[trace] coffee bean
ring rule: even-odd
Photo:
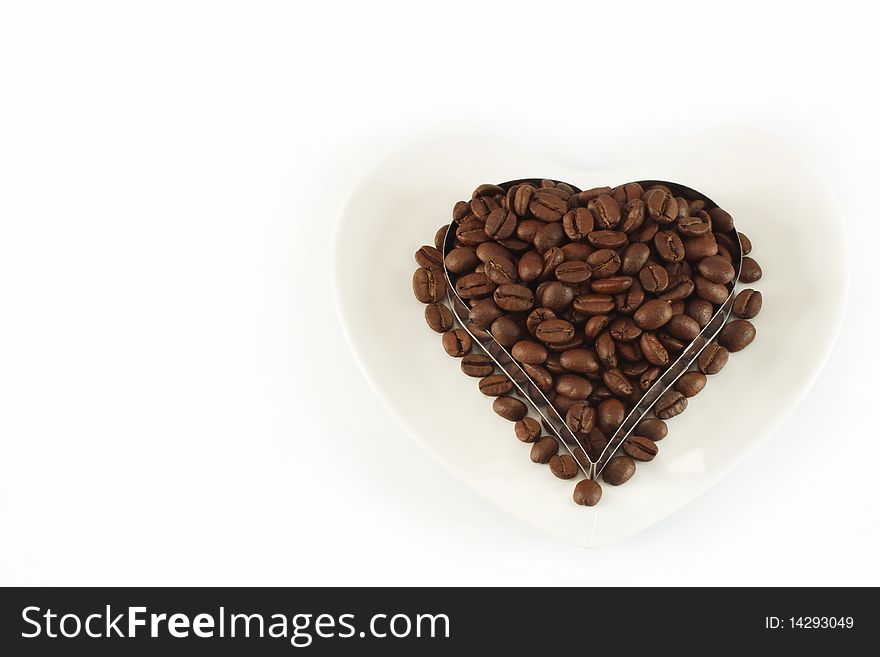
[[[608,388],[613,393],[619,397],[629,397],[634,391],[634,386],[619,368],[612,368],[607,370],[603,374],[603,381]]]
[[[642,392],[647,392],[658,378],[662,372],[661,368],[657,367],[653,367],[645,370],[639,377],[639,386]]]
[[[718,246],[714,236],[710,233],[694,238],[689,238],[684,241],[685,253],[685,259],[688,261],[698,261],[708,257],[715,256],[718,252]]]
[[[541,428],[538,421],[531,417],[525,417],[515,423],[515,434],[518,439],[523,442],[530,443],[536,441],[540,436]]]
[[[516,215],[512,212],[499,207],[491,211],[487,217],[484,229],[488,237],[495,239],[505,239],[513,235],[517,224],[517,220]]]
[[[456,229],[456,237],[461,244],[468,246],[476,246],[490,239],[486,234],[482,222],[475,218],[463,221]]]
[[[601,229],[612,229],[616,227],[620,221],[621,215],[620,210],[620,206],[616,200],[610,196],[603,194],[589,201],[587,205],[587,209],[593,216],[595,225]]]
[[[461,363],[461,369],[467,375],[473,377],[485,377],[491,374],[494,370],[494,363],[490,357],[484,354],[470,354],[463,357]]]
[[[595,339],[595,351],[600,361],[605,367],[612,368],[617,367],[616,348],[615,342],[608,331],[604,331]]]
[[[631,182],[616,187],[612,190],[611,195],[618,203],[620,205],[624,205],[629,202],[636,199],[641,199],[645,192],[641,184],[635,182]]]
[[[735,277],[735,270],[732,264],[719,256],[708,256],[698,262],[697,268],[701,275],[713,283],[724,285],[732,281]]]
[[[655,442],[645,436],[635,435],[630,435],[623,444],[622,449],[627,455],[636,460],[645,462],[653,460],[659,451]]]
[[[486,242],[479,245],[475,248],[475,254],[482,264],[494,259],[498,259],[515,260],[515,256],[510,249],[496,242]]]
[[[528,287],[518,284],[508,284],[499,286],[493,293],[495,303],[502,309],[513,312],[517,312],[529,310],[534,304],[534,294]]]
[[[484,272],[490,281],[498,285],[502,285],[514,283],[518,278],[518,273],[516,265],[510,260],[503,258],[492,258],[484,264]]]
[[[565,261],[555,268],[555,275],[558,281],[568,284],[576,284],[581,283],[589,279],[591,275],[591,270],[589,266],[586,262],[578,261]]]
[[[574,327],[570,322],[559,319],[550,319],[542,322],[536,327],[535,336],[541,341],[548,344],[563,344],[570,341],[575,335],[575,331]]]
[[[661,331],[657,333],[657,338],[666,350],[672,354],[678,354],[682,352],[687,345],[679,339],[675,338],[665,331]]]
[[[637,339],[642,334],[642,329],[631,319],[627,317],[620,317],[609,323],[609,332],[612,338],[619,342],[628,342]]]
[[[718,342],[730,352],[736,352],[740,351],[746,347],[754,340],[756,333],[754,325],[747,320],[741,319],[737,319],[731,321],[723,327],[718,336]]]
[[[557,454],[559,447],[557,440],[549,436],[545,436],[533,443],[530,454],[530,457],[533,463],[547,464],[553,456]]]
[[[679,301],[689,297],[694,292],[694,280],[687,278],[672,286],[663,293],[659,295],[658,299],[672,302]]]
[[[524,337],[524,332],[518,322],[510,316],[503,316],[493,321],[489,330],[494,339],[500,344],[506,348],[510,348],[518,341]]]
[[[653,330],[659,328],[668,322],[672,316],[672,310],[669,302],[661,300],[651,300],[646,302],[639,308],[635,312],[633,317],[638,326],[644,330]]]
[[[552,247],[542,253],[543,264],[540,279],[542,281],[546,281],[554,276],[556,267],[563,263],[565,259],[565,255],[561,248],[556,247]]]
[[[708,211],[712,221],[713,230],[724,233],[732,231],[734,228],[733,218],[724,209],[717,207]]]
[[[699,323],[691,317],[685,314],[675,314],[665,326],[664,330],[674,337],[686,343],[688,343],[698,336],[701,331],[701,327]]]
[[[514,359],[522,363],[537,365],[543,364],[547,359],[548,352],[545,346],[537,342],[526,340],[521,340],[514,344],[511,350],[511,354]]]
[[[683,412],[687,406],[687,398],[675,389],[664,393],[656,402],[654,408],[654,412],[656,416],[664,420],[669,419]]]
[[[561,246],[564,242],[566,238],[562,227],[560,223],[550,223],[538,230],[533,239],[533,243],[537,251],[542,254],[551,248]]]
[[[620,272],[625,275],[629,276],[633,276],[637,275],[647,262],[650,255],[650,247],[642,243],[634,243],[625,248],[621,257],[621,265]]]
[[[642,243],[648,244],[652,243],[659,229],[659,225],[653,219],[646,219],[640,228],[633,232],[630,238],[631,242]]]
[[[692,299],[687,302],[686,309],[686,314],[695,320],[701,329],[708,325],[714,313],[713,305],[708,301],[701,299]]]
[[[530,312],[526,319],[526,327],[529,332],[534,335],[539,324],[544,321],[550,319],[556,319],[557,317],[554,311],[543,307],[538,307]]]
[[[712,282],[700,275],[697,275],[694,280],[695,289],[698,297],[714,304],[723,304],[729,295],[729,291],[726,286]]]
[[[655,263],[651,263],[642,268],[639,273],[639,279],[645,291],[652,293],[656,293],[664,291],[670,283],[666,269],[662,266]]]
[[[668,429],[666,423],[662,420],[658,418],[647,418],[640,421],[636,426],[634,432],[638,435],[644,436],[655,442],[659,441],[666,437],[668,433]]]
[[[498,396],[507,394],[513,389],[513,385],[506,375],[500,374],[492,374],[482,379],[479,384],[479,388],[482,393],[487,396]]]
[[[471,247],[457,247],[449,252],[444,260],[447,268],[450,272],[460,274],[474,269],[480,262],[476,255],[475,250]]]
[[[466,274],[459,277],[455,284],[456,291],[462,299],[472,299],[490,296],[494,291],[496,287],[484,273],[478,273],[474,273]]]
[[[670,359],[669,353],[654,333],[646,332],[641,335],[639,344],[642,352],[648,362],[656,366],[665,367],[669,365]]]
[[[673,231],[660,231],[654,237],[654,242],[655,248],[659,256],[666,262],[675,262],[682,261],[685,256],[684,244],[678,234]]]
[[[575,261],[586,262],[587,258],[596,250],[592,246],[584,242],[574,242],[572,243],[564,244],[561,248],[564,255],[564,261]]]
[[[686,217],[679,217],[676,222],[676,229],[682,236],[691,238],[701,236],[710,232],[710,225],[701,218],[697,217],[688,216]]]
[[[619,270],[621,266],[621,259],[617,252],[611,249],[599,249],[590,255],[587,259],[587,263],[591,269],[593,278],[605,278],[615,275]]]
[[[449,224],[445,224],[439,228],[435,234],[434,240],[434,244],[436,248],[442,252],[445,239],[448,230],[450,226]]]
[[[453,325],[453,316],[449,308],[443,304],[437,303],[432,303],[425,306],[425,320],[429,327],[436,332],[443,333],[450,330]]]
[[[638,229],[643,225],[646,215],[646,205],[644,201],[640,199],[634,199],[626,203],[623,209],[623,216],[618,228],[628,234],[632,233]]]
[[[547,369],[538,365],[522,364],[522,370],[526,373],[537,388],[546,395],[552,391],[554,381],[553,377]]]
[[[532,282],[538,279],[542,274],[544,267],[544,261],[541,255],[536,251],[528,251],[521,256],[518,265],[518,270],[519,278],[525,282]]]
[[[536,218],[546,222],[560,222],[563,216],[568,209],[568,205],[566,201],[545,189],[540,189],[533,192],[529,205],[530,212]]]
[[[595,340],[602,331],[608,326],[610,319],[608,315],[597,315],[589,317],[584,326],[584,335],[589,340]]]
[[[492,298],[485,298],[474,301],[468,314],[468,323],[472,326],[480,329],[487,330],[496,319],[504,315],[504,311],[497,306]]]
[[[752,251],[752,246],[749,238],[743,233],[739,231],[738,235],[742,249],[742,255],[747,255]]]
[[[569,371],[594,375],[599,372],[601,365],[595,352],[589,349],[579,348],[569,349],[561,353],[559,360],[562,367]]]
[[[608,434],[613,434],[622,423],[625,418],[626,413],[626,409],[623,403],[617,399],[612,398],[601,401],[598,405],[596,417],[596,422],[600,430]]]
[[[466,355],[470,352],[472,345],[472,340],[469,334],[464,329],[450,330],[443,334],[442,343],[445,350],[450,356],[458,358]]]
[[[727,349],[715,343],[711,343],[702,351],[698,359],[698,364],[699,370],[705,374],[710,375],[716,374],[721,371],[727,362],[729,353]]]
[[[551,471],[553,475],[561,479],[569,479],[574,477],[579,471],[576,460],[569,454],[564,453],[555,455],[550,458],[549,465]]]
[[[644,301],[645,297],[641,284],[635,279],[629,289],[624,292],[614,296],[616,310],[623,314],[632,314],[641,306]]]
[[[507,396],[499,396],[493,402],[493,410],[501,417],[510,421],[516,422],[523,419],[527,413],[527,407],[523,402],[513,397]]]
[[[424,267],[420,267],[414,271],[412,282],[413,291],[417,299],[423,303],[435,303],[441,301],[444,297],[446,293],[445,281],[443,275],[437,270]]]
[[[443,257],[441,251],[435,247],[426,245],[424,245],[417,250],[415,254],[415,261],[422,267],[437,269],[442,269],[443,265]]]
[[[662,224],[671,222],[677,217],[678,211],[678,205],[671,193],[663,189],[655,188],[645,193],[643,199],[646,205],[646,212],[649,217]]]
[[[596,505],[600,501],[602,493],[601,487],[595,480],[589,479],[582,479],[575,487],[573,494],[573,500],[576,504],[591,507]]]
[[[630,479],[635,472],[636,468],[635,462],[629,456],[623,455],[617,455],[610,459],[602,470],[602,477],[605,482],[613,486],[621,485]]]
[[[518,216],[523,217],[528,213],[530,204],[535,188],[529,184],[516,185],[513,195],[511,208]]]
[[[585,402],[576,402],[569,407],[565,416],[567,426],[572,432],[577,433],[581,432],[588,433],[595,427],[595,411],[591,405]]]
[[[594,247],[598,249],[617,249],[627,244],[628,239],[625,233],[621,231],[609,230],[598,230],[589,233],[587,237],[588,242]]]
[[[571,241],[576,242],[585,238],[594,229],[594,220],[592,214],[585,208],[580,207],[569,211],[563,216],[563,228],[567,236]]]
[[[576,311],[589,315],[606,314],[614,310],[615,304],[612,296],[604,294],[588,294],[575,297],[572,305]]]
[[[629,363],[637,363],[644,360],[644,355],[641,350],[639,341],[634,341],[632,342],[623,342],[616,345],[619,356],[625,361]]]
[[[608,295],[618,294],[624,292],[630,288],[633,283],[633,278],[629,276],[611,276],[611,277],[599,279],[591,282],[591,288],[594,293]]]
[[[758,280],[762,277],[762,271],[760,266],[754,259],[748,256],[742,258],[742,264],[739,281],[746,284],[752,283]]]
[[[574,400],[586,400],[592,391],[592,384],[586,379],[577,375],[571,374],[562,374],[556,378],[555,390],[559,395],[563,395]]]
[[[733,309],[733,313],[738,317],[745,319],[752,319],[760,312],[762,305],[762,297],[761,292],[748,288],[739,292],[734,300]]]
[[[697,371],[693,371],[683,374],[676,382],[673,388],[687,398],[695,397],[705,386],[707,378],[704,373]]]
[[[574,298],[574,290],[570,287],[558,281],[550,281],[539,286],[537,300],[539,305],[549,309],[556,313],[560,313],[571,305]]]

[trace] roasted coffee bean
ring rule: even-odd
[[[586,262],[587,258],[596,250],[592,246],[584,242],[575,242],[571,243],[565,244],[561,247],[566,262],[575,261]]]
[[[595,406],[608,399],[614,398],[613,393],[608,388],[603,385],[594,386],[594,390],[588,399],[589,402]]]
[[[493,403],[493,408],[494,412],[503,418],[515,422],[521,420],[527,415],[527,407],[523,402],[513,397],[507,396],[498,396]]]
[[[461,369],[468,376],[481,378],[490,375],[494,370],[494,363],[490,357],[484,354],[470,354],[463,357],[461,363]]]
[[[617,252],[611,249],[599,249],[593,253],[588,257],[587,262],[591,269],[593,278],[606,278],[615,275],[619,270],[621,266],[621,259]]]
[[[553,374],[563,374],[568,371],[561,365],[560,353],[550,352],[544,364],[544,367]]]
[[[559,414],[560,416],[565,417],[571,406],[579,402],[579,400],[571,399],[563,395],[559,395],[557,394],[553,400],[552,404]]]
[[[603,315],[609,313],[614,310],[615,304],[612,296],[605,294],[585,294],[574,298],[573,302],[573,306],[576,311],[588,315]]]
[[[516,237],[519,239],[529,243],[533,243],[534,237],[541,228],[544,227],[545,223],[541,221],[533,219],[524,219],[518,223],[516,231]]]
[[[545,281],[552,278],[554,276],[555,270],[559,265],[563,263],[565,259],[565,255],[561,248],[556,247],[552,247],[542,254],[543,263],[540,280]]]
[[[662,266],[655,263],[651,263],[642,268],[639,273],[639,279],[644,290],[650,293],[658,293],[664,291],[670,283],[666,269]]]
[[[531,443],[535,441],[540,437],[541,429],[539,422],[531,417],[525,417],[515,423],[515,436],[522,442]]]
[[[646,360],[640,360],[635,362],[629,362],[623,363],[620,369],[628,378],[636,378],[649,369],[650,365]]]
[[[563,216],[563,228],[568,238],[574,242],[584,239],[594,228],[594,220],[592,214],[585,208],[581,207],[570,210]]]
[[[617,249],[627,244],[628,240],[626,234],[621,231],[609,230],[596,230],[588,234],[587,239],[591,245],[598,249]]]
[[[708,324],[714,313],[713,305],[709,302],[702,299],[692,299],[687,302],[686,310],[686,314],[697,322],[702,330]]]
[[[537,189],[532,195],[529,206],[532,216],[545,222],[560,222],[563,216],[568,209],[568,203],[559,196],[548,189]]]
[[[677,233],[673,231],[660,231],[655,235],[654,240],[655,249],[660,258],[667,262],[674,262],[683,261],[685,254],[684,245],[681,239]]]
[[[474,269],[480,262],[476,255],[475,249],[471,247],[457,247],[449,252],[445,259],[445,263],[448,270],[453,273],[460,274]]]
[[[499,207],[491,211],[486,219],[484,230],[489,237],[493,239],[505,239],[513,235],[516,227],[517,221],[516,215],[512,212]]]
[[[628,342],[637,339],[642,333],[642,329],[631,319],[627,317],[620,317],[609,323],[609,332],[612,338],[619,342]]]
[[[733,262],[733,257],[731,252],[725,247],[719,243],[718,246],[718,251],[717,256],[721,257],[732,264]]]
[[[673,262],[665,264],[669,283],[669,287],[674,287],[680,285],[681,283],[690,279],[692,275],[692,270],[690,265],[686,262]]]
[[[656,402],[654,408],[654,412],[657,417],[665,420],[677,416],[685,410],[687,406],[687,398],[675,389],[664,393]]]
[[[612,229],[616,227],[620,221],[621,215],[620,206],[616,200],[608,195],[601,195],[588,202],[587,208],[593,216],[595,225],[600,229]]]
[[[440,250],[432,246],[424,245],[417,250],[415,254],[415,261],[422,267],[438,269],[442,269],[443,265],[443,257]]]
[[[619,397],[627,397],[633,393],[635,389],[633,385],[620,369],[612,368],[603,372],[603,381],[608,388],[613,393]]]
[[[708,256],[698,262],[697,268],[702,276],[713,283],[725,285],[730,282],[735,278],[735,270],[732,264],[719,256]]]
[[[666,437],[668,433],[668,428],[665,422],[658,418],[646,418],[639,422],[634,430],[637,435],[645,436],[655,442],[659,441]]]
[[[519,278],[525,282],[532,282],[538,280],[542,273],[544,268],[544,261],[542,256],[536,251],[528,251],[520,257],[518,264],[518,270]]]
[[[706,234],[710,232],[710,225],[699,217],[688,217],[679,217],[676,222],[676,230],[684,237],[689,238],[698,237]]]
[[[445,224],[439,228],[435,234],[434,240],[434,244],[436,248],[442,252],[443,250],[443,246],[446,236],[448,230],[450,226],[449,224]]]
[[[566,342],[556,344],[548,343],[547,348],[552,352],[561,353],[567,350],[580,347],[583,343],[583,338],[575,332],[574,338]]]
[[[505,314],[503,310],[499,308],[492,298],[483,298],[475,301],[470,310],[468,316],[468,323],[479,329],[488,330],[494,321]]]
[[[712,221],[712,226],[715,231],[724,233],[732,231],[734,228],[734,224],[731,215],[721,208],[717,207],[708,211]]]
[[[557,318],[556,313],[548,308],[538,307],[530,312],[526,319],[526,329],[533,335],[535,335],[538,325],[543,321]]]
[[[510,207],[518,216],[523,217],[527,215],[529,211],[529,207],[535,188],[529,184],[516,185],[512,200],[512,204]]]
[[[712,282],[700,275],[697,275],[694,280],[695,289],[698,297],[714,304],[723,304],[729,295],[729,291],[726,286]]]
[[[623,217],[618,227],[619,229],[628,234],[633,232],[642,226],[644,222],[646,214],[646,205],[644,201],[640,199],[635,199],[626,203],[623,212]]]
[[[686,261],[698,261],[708,257],[715,256],[718,252],[718,246],[714,236],[710,233],[701,236],[684,240],[685,254]]]
[[[610,485],[615,486],[621,485],[630,479],[635,472],[636,468],[635,462],[629,456],[623,455],[617,455],[610,459],[602,470],[602,477],[604,481]]]
[[[453,211],[453,219],[455,222],[459,222],[466,218],[471,212],[469,203],[465,201],[459,201],[454,204]]]
[[[646,219],[640,228],[633,232],[630,238],[631,242],[642,243],[652,243],[659,229],[659,225],[653,219]]]
[[[570,454],[564,453],[552,456],[549,462],[550,469],[553,475],[561,479],[569,479],[577,475],[579,469],[576,460]]]
[[[495,303],[502,309],[512,312],[519,312],[528,310],[534,306],[534,294],[529,288],[523,285],[515,284],[500,285],[493,293]]]
[[[722,329],[718,336],[718,342],[730,352],[737,352],[747,347],[754,340],[756,333],[754,325],[747,320],[741,319],[735,319],[726,324]]]
[[[465,356],[470,352],[472,345],[472,340],[469,334],[463,329],[450,330],[443,334],[442,343],[445,350],[450,356],[458,358]]]
[[[626,414],[626,409],[623,403],[618,399],[610,398],[600,402],[597,409],[596,420],[597,425],[600,430],[609,435],[613,434],[622,423]]]
[[[518,278],[518,273],[516,265],[510,260],[503,258],[494,258],[484,263],[484,272],[492,283],[499,285],[504,285],[516,282]]]
[[[661,300],[651,300],[646,302],[635,311],[633,317],[638,326],[644,330],[653,330],[659,328],[668,322],[672,316],[672,310],[669,302]]]
[[[567,349],[560,354],[559,361],[563,368],[569,371],[590,375],[594,375],[599,372],[601,365],[597,356],[593,350],[583,348]]]
[[[698,359],[698,364],[699,370],[705,374],[710,375],[716,374],[721,371],[727,362],[729,353],[727,349],[715,343],[711,343],[702,351]]]
[[[560,223],[549,223],[540,229],[535,235],[533,239],[533,243],[537,251],[542,254],[551,248],[560,246],[565,242],[566,237]]]
[[[584,334],[587,339],[593,342],[603,330],[608,326],[610,319],[608,315],[596,315],[594,316],[590,316],[587,320],[584,327]]]
[[[762,271],[760,266],[754,259],[748,256],[742,258],[742,265],[739,279],[741,283],[749,284],[759,280],[762,276]]]
[[[645,297],[642,286],[639,282],[634,280],[630,288],[624,292],[614,296],[615,302],[615,306],[618,311],[623,314],[632,314],[643,304]]]
[[[539,305],[549,309],[556,313],[560,313],[572,304],[575,294],[572,288],[558,281],[552,281],[543,284],[539,288],[537,300]]]
[[[505,395],[513,389],[513,385],[506,375],[500,374],[492,374],[482,379],[479,384],[479,389],[484,395],[491,396],[496,396]]]
[[[509,316],[503,316],[495,320],[492,324],[489,330],[496,341],[506,348],[509,348],[518,341],[524,337],[524,332],[519,323]]]
[[[550,459],[557,454],[559,447],[557,440],[549,436],[545,436],[533,443],[530,454],[532,462],[541,464],[545,464],[549,463]]]
[[[466,274],[459,277],[455,284],[456,291],[462,299],[473,299],[490,296],[494,291],[496,287],[484,273],[478,273],[474,273]]]
[[[468,246],[476,246],[490,239],[485,232],[483,223],[475,218],[463,221],[456,229],[456,237],[461,244]]]
[[[678,339],[687,344],[699,335],[701,327],[698,322],[691,317],[685,314],[676,314],[668,322],[663,329],[673,337]]]
[[[570,406],[565,417],[567,426],[572,432],[577,433],[581,432],[588,433],[595,427],[595,411],[591,405],[585,402],[579,401]]]
[[[680,315],[684,314],[685,308],[686,306],[684,300],[676,300],[671,303],[672,313],[673,311],[673,316]]]
[[[610,368],[617,367],[616,348],[615,342],[608,331],[604,331],[595,339],[595,351],[600,361],[605,367]]]
[[[669,287],[666,291],[659,295],[659,299],[671,302],[680,301],[690,296],[694,290],[694,280],[687,278],[682,280],[674,285]]]
[[[639,386],[643,393],[649,390],[659,377],[663,370],[659,367],[652,367],[644,371],[639,377]]]
[[[565,261],[555,268],[555,275],[558,281],[568,284],[576,284],[581,283],[589,279],[591,275],[591,270],[589,266],[586,262],[576,261]]]
[[[536,365],[542,365],[547,359],[548,353],[546,347],[540,343],[528,340],[522,340],[514,344],[511,350],[511,354],[513,358],[521,363],[526,363]]]
[[[625,248],[621,257],[621,266],[620,270],[621,274],[629,276],[636,276],[646,264],[650,255],[650,247],[642,243],[634,243]]]
[[[586,207],[589,201],[603,195],[610,195],[612,191],[611,187],[604,186],[606,187],[595,187],[578,193],[571,199],[576,205],[576,207]]]
[[[631,435],[623,444],[622,449],[627,455],[636,460],[645,462],[653,460],[659,451],[656,443],[647,437],[638,435]]]
[[[550,319],[542,322],[536,327],[535,336],[544,343],[551,344],[563,344],[568,342],[575,337],[575,330],[573,325],[569,321],[558,319]]]
[[[646,212],[649,217],[662,224],[671,223],[678,216],[678,205],[671,193],[665,189],[657,188],[653,188],[644,194],[643,199],[646,205]]]
[[[612,295],[624,292],[630,288],[633,283],[633,278],[629,276],[613,276],[596,280],[591,282],[591,288],[594,293],[606,295]]]
[[[522,370],[526,373],[537,388],[542,392],[546,394],[550,392],[553,388],[554,381],[553,377],[547,369],[539,365],[522,364]]]
[[[646,191],[642,187],[637,181],[614,187],[610,195],[622,206],[635,199],[641,199]]]
[[[573,501],[579,505],[591,507],[596,505],[600,501],[602,493],[601,487],[595,480],[589,479],[582,479],[575,487],[573,494]]]
[[[445,279],[440,271],[424,267],[420,267],[414,271],[412,282],[413,291],[417,299],[423,303],[436,303],[442,300],[446,293]]]
[[[425,306],[425,316],[426,322],[431,329],[437,332],[442,333],[450,330],[453,325],[453,317],[449,308],[443,304],[437,303],[432,303]]]
[[[762,305],[762,297],[761,292],[748,288],[738,293],[734,301],[733,308],[733,313],[738,317],[745,319],[752,319],[760,312]]]
[[[636,363],[644,360],[644,355],[641,350],[639,341],[635,341],[631,342],[617,343],[617,351],[621,359],[629,363]]]
[[[646,332],[641,335],[639,344],[642,352],[646,360],[650,363],[656,366],[665,367],[669,365],[670,360],[669,353],[654,333]]]
[[[586,400],[592,391],[592,384],[586,379],[580,376],[572,374],[563,374],[557,377],[555,387],[555,391],[559,394],[574,400]]]
[[[476,188],[472,194],[472,199],[476,199],[483,196],[493,197],[505,194],[505,190],[499,186],[494,184],[481,184]]]
[[[683,374],[676,382],[673,388],[687,398],[695,397],[705,386],[707,378],[704,373],[697,371],[693,371]]]
[[[513,254],[507,247],[495,242],[485,242],[475,248],[475,254],[482,264],[494,259],[516,260]]]
[[[727,259],[731,262],[730,254],[738,253],[739,249],[739,245],[733,233],[715,232],[714,235],[720,249],[725,249],[728,253]]]
[[[747,255],[752,251],[752,246],[749,238],[743,233],[739,231],[738,235],[742,249],[742,255]]]

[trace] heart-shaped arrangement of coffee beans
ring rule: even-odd
[[[479,185],[468,200],[454,203],[451,223],[437,230],[433,246],[424,245],[415,253],[414,294],[424,306],[428,327],[442,334],[442,346],[451,357],[460,358],[463,373],[479,379],[479,391],[494,398],[493,408],[500,417],[513,422],[516,438],[531,445],[530,458],[564,480],[586,475],[574,486],[574,502],[594,506],[603,494],[597,478],[614,487],[633,477],[637,461],[648,462],[658,456],[658,442],[667,437],[667,420],[680,414],[728,360],[729,353],[743,350],[756,337],[752,320],[762,308],[762,293],[748,287],[733,295],[735,283],[751,284],[763,275],[746,236],[736,231],[732,216],[700,193],[675,183],[636,182],[581,191],[571,185],[551,180],[527,179],[507,183]]]

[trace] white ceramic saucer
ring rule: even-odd
[[[380,399],[411,436],[461,480],[510,513],[562,539],[584,546],[600,546],[638,532],[675,511],[710,487],[765,441],[804,397],[827,357],[843,315],[847,285],[841,220],[832,193],[803,160],[783,146],[760,136],[712,134],[697,135],[641,154],[631,167],[596,171],[576,171],[496,141],[439,137],[402,147],[375,165],[351,193],[337,229],[335,267],[339,313],[353,351]],[[660,443],[660,455],[651,463],[639,464],[637,474],[623,487],[604,486],[603,501],[595,508],[578,507],[570,501],[574,482],[555,479],[546,467],[529,462],[529,448],[515,439],[512,425],[496,416],[476,385],[442,349],[439,336],[424,325],[423,306],[412,297],[413,252],[422,244],[431,244],[436,229],[450,219],[452,205],[479,184],[525,177],[545,177],[568,181],[583,189],[641,179],[675,180],[703,192],[733,214],[739,230],[748,234],[765,277],[752,286],[763,292],[764,308],[756,319],[757,339],[747,350],[731,355],[729,365],[692,401],[684,414],[669,421],[669,436]]]

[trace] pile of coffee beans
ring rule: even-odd
[[[579,191],[566,184],[547,180],[532,180],[515,183],[479,185],[468,200],[455,203],[451,223],[437,230],[433,246],[423,245],[414,256],[419,266],[412,279],[414,296],[425,305],[425,320],[431,329],[442,334],[442,346],[449,355],[461,359],[461,369],[466,375],[479,378],[479,391],[494,398],[493,409],[500,416],[515,423],[516,438],[531,445],[531,461],[547,465],[558,478],[573,479],[579,472],[574,456],[562,452],[556,439],[544,434],[509,380],[470,338],[492,336],[521,366],[534,386],[548,398],[595,462],[634,405],[702,330],[731,293],[742,246],[741,283],[750,284],[762,277],[761,267],[750,257],[751,243],[743,233],[736,234],[731,216],[719,207],[663,184],[630,183]],[[685,411],[690,399],[706,387],[707,377],[722,371],[730,353],[746,348],[756,336],[752,320],[762,308],[761,292],[748,288],[737,293],[732,311],[735,316],[700,356],[695,367],[657,400],[652,417],[642,420],[602,471],[602,479],[611,486],[623,484],[635,474],[636,462],[652,461],[667,430],[665,421]],[[457,326],[447,305],[444,261],[459,297],[468,304],[467,330]],[[603,494],[598,482],[585,479],[576,484],[574,502],[592,507]],[[449,229],[455,232],[454,246],[443,259],[443,244]]]

